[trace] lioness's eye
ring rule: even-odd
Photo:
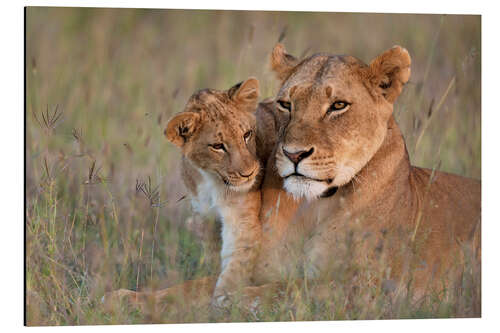
[[[349,103],[342,101],[335,101],[329,108],[327,112],[328,113],[338,111],[340,111],[344,109],[348,106],[349,106]]]
[[[220,143],[216,143],[218,144],[214,144],[208,145],[212,148],[216,150],[219,150],[226,151],[224,144]]]
[[[278,105],[282,108],[290,112],[291,110],[291,103],[289,102],[284,101],[280,100],[278,102],[277,100]]]
[[[249,131],[244,134],[244,138],[245,142],[249,142],[248,141],[250,138],[252,134],[252,131]]]

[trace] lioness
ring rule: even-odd
[[[406,49],[396,46],[384,52],[366,65],[355,57],[316,54],[301,61],[286,53],[283,45],[277,44],[272,53],[271,62],[273,69],[282,83],[276,98],[276,129],[278,133],[278,143],[268,165],[262,190],[263,195],[261,214],[264,229],[262,246],[255,273],[256,284],[275,281],[281,276],[294,276],[312,279],[328,279],[335,267],[335,257],[355,254],[353,259],[366,265],[383,259],[390,270],[388,279],[400,282],[411,273],[417,295],[428,288],[442,288],[443,279],[461,257],[460,247],[472,241],[473,249],[480,250],[480,182],[446,173],[411,166],[403,137],[393,116],[393,105],[410,76],[410,56]],[[345,244],[354,229],[361,235],[354,247],[345,248]],[[279,251],[286,246],[287,251]]]
[[[260,218],[263,224],[262,243],[253,276],[256,286],[244,289],[249,296],[261,295],[280,286],[274,283],[292,278],[321,281],[328,281],[335,277],[336,262],[346,258],[358,263],[361,271],[381,262],[388,270],[368,279],[372,283],[385,286],[391,290],[410,280],[418,295],[430,288],[445,288],[449,277],[463,269],[463,246],[475,250],[479,261],[480,233],[480,182],[441,172],[411,166],[403,137],[393,116],[393,105],[410,76],[410,55],[404,48],[396,46],[382,53],[367,65],[352,56],[339,56],[321,53],[299,60],[287,53],[282,45],[278,43],[272,52],[271,65],[282,84],[275,99],[273,128],[267,135],[277,134],[277,142],[267,164],[263,185]],[[213,277],[192,281],[158,293],[159,297],[182,295],[199,303],[215,283]]]
[[[251,78],[224,91],[209,89],[202,90],[192,95],[188,101],[185,110],[172,118],[165,129],[165,134],[169,141],[182,149],[181,171],[183,180],[189,192],[194,212],[204,216],[213,212],[221,218],[222,228],[221,272],[216,285],[213,297],[216,304],[221,305],[227,294],[234,292],[237,287],[249,285],[253,266],[261,236],[261,228],[258,217],[260,206],[260,192],[261,166],[256,151],[256,124],[255,113],[259,91],[259,85],[257,79]]]

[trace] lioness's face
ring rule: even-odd
[[[169,140],[181,147],[183,155],[204,175],[234,191],[246,191],[252,187],[259,172],[260,164],[256,154],[255,133],[256,120],[254,113],[258,95],[258,80],[250,79],[245,82],[237,85],[226,91],[220,91],[208,89],[199,92],[191,96],[184,111],[173,118],[169,123],[166,130],[166,134]]]
[[[399,89],[400,79],[398,73],[409,76],[409,61],[407,65],[408,73],[399,65],[398,69],[391,67],[380,69],[394,59],[385,56],[382,66],[374,62],[368,66],[353,57],[322,54],[313,55],[301,62],[286,54],[280,45],[273,53],[273,67],[283,81],[276,98],[277,119],[280,128],[279,141],[276,153],[276,165],[279,175],[283,178],[285,189],[296,197],[305,197],[310,199],[334,193],[337,188],[350,182],[375,154],[384,140],[387,130],[387,123],[392,113],[392,105],[395,98],[392,89]],[[408,55],[405,49],[398,48],[398,54]],[[384,73],[376,73],[381,69]]]

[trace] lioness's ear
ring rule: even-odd
[[[259,96],[259,81],[255,78],[250,78],[245,81],[237,84],[230,88],[227,93],[230,98],[246,111],[253,112],[255,111],[257,103]]]
[[[200,114],[193,112],[182,112],[173,117],[169,122],[164,132],[165,135],[169,141],[178,146],[182,147],[187,140],[194,134],[199,127],[200,123]]]
[[[274,48],[271,55],[271,66],[272,70],[276,73],[278,79],[283,81],[290,75],[293,69],[299,62],[295,57],[287,53],[284,47],[281,43],[277,43]]]
[[[394,102],[401,92],[404,84],[409,81],[411,70],[410,71],[411,60],[410,55],[406,49],[399,46],[394,46],[371,61],[369,68],[369,74],[371,83],[373,84],[376,90],[379,90],[386,100],[392,103]]]

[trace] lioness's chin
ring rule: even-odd
[[[329,185],[324,181],[319,181],[299,176],[290,176],[284,179],[284,186],[285,190],[291,194],[296,199],[304,198],[308,200],[313,200],[318,198],[329,189]]]

